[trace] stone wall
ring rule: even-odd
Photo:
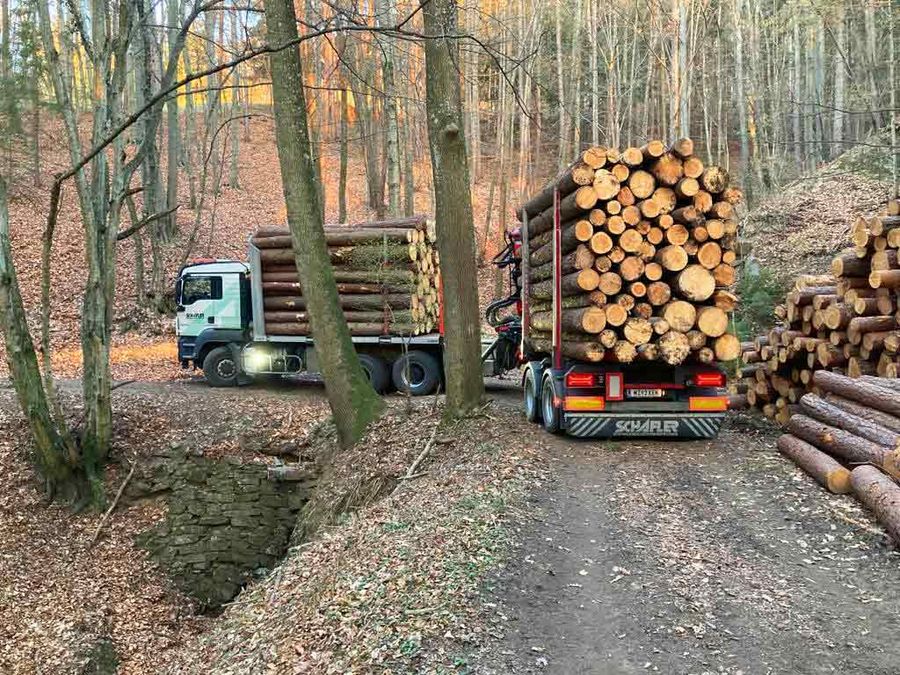
[[[249,579],[267,573],[284,555],[299,511],[308,499],[314,486],[313,477],[301,482],[277,483],[267,479],[265,466],[232,459],[216,460],[193,455],[176,448],[155,458],[144,474],[131,484],[127,496],[131,500],[154,496],[165,496],[168,503],[168,514],[164,522],[140,535],[138,541],[168,573],[182,590],[196,599],[205,610],[214,609],[231,600]]]

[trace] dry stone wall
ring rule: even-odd
[[[207,459],[176,448],[155,457],[142,476],[132,483],[126,496],[132,500],[156,496],[167,497],[168,513],[165,521],[139,536],[138,541],[167,572],[180,588],[199,602],[204,609],[214,609],[231,600],[249,579],[267,573],[284,555],[299,511],[309,498],[314,487],[314,479],[288,483],[273,482],[267,479],[265,466],[232,459]]]

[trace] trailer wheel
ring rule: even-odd
[[[534,372],[532,368],[527,368],[523,384],[524,409],[526,418],[529,422],[536,423],[541,422],[541,405],[537,389],[537,384],[535,380]]]
[[[420,351],[411,351],[397,359],[393,364],[392,373],[393,384],[400,393],[407,393],[413,396],[421,396],[433,393],[440,382],[440,368],[437,360],[427,353]]]
[[[379,394],[384,394],[387,390],[390,384],[390,373],[387,363],[381,358],[365,354],[359,354],[359,361],[368,380],[374,390]]]
[[[236,386],[238,378],[238,367],[231,350],[228,346],[220,346],[211,350],[204,359],[202,368],[209,385],[213,387],[227,387]]]
[[[558,434],[561,432],[560,413],[558,408],[555,403],[555,392],[552,378],[546,377],[543,383],[541,397],[541,407],[542,423],[545,430],[553,434]]]

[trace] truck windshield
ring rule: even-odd
[[[176,300],[182,305],[189,305],[200,300],[213,300],[222,298],[222,278],[218,276],[192,275],[188,275],[183,278],[181,286],[181,297]]]

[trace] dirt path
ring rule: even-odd
[[[788,673],[897,673],[896,635],[900,626],[900,598],[895,581],[900,555],[887,545],[883,534],[852,498],[830,496],[774,453],[772,432],[739,425],[731,423],[717,441],[667,444],[654,442],[602,443],[553,439],[548,447],[557,480],[535,498],[535,510],[522,525],[523,544],[486,599],[497,604],[496,617],[506,636],[478,664],[478,671],[488,673]]]

